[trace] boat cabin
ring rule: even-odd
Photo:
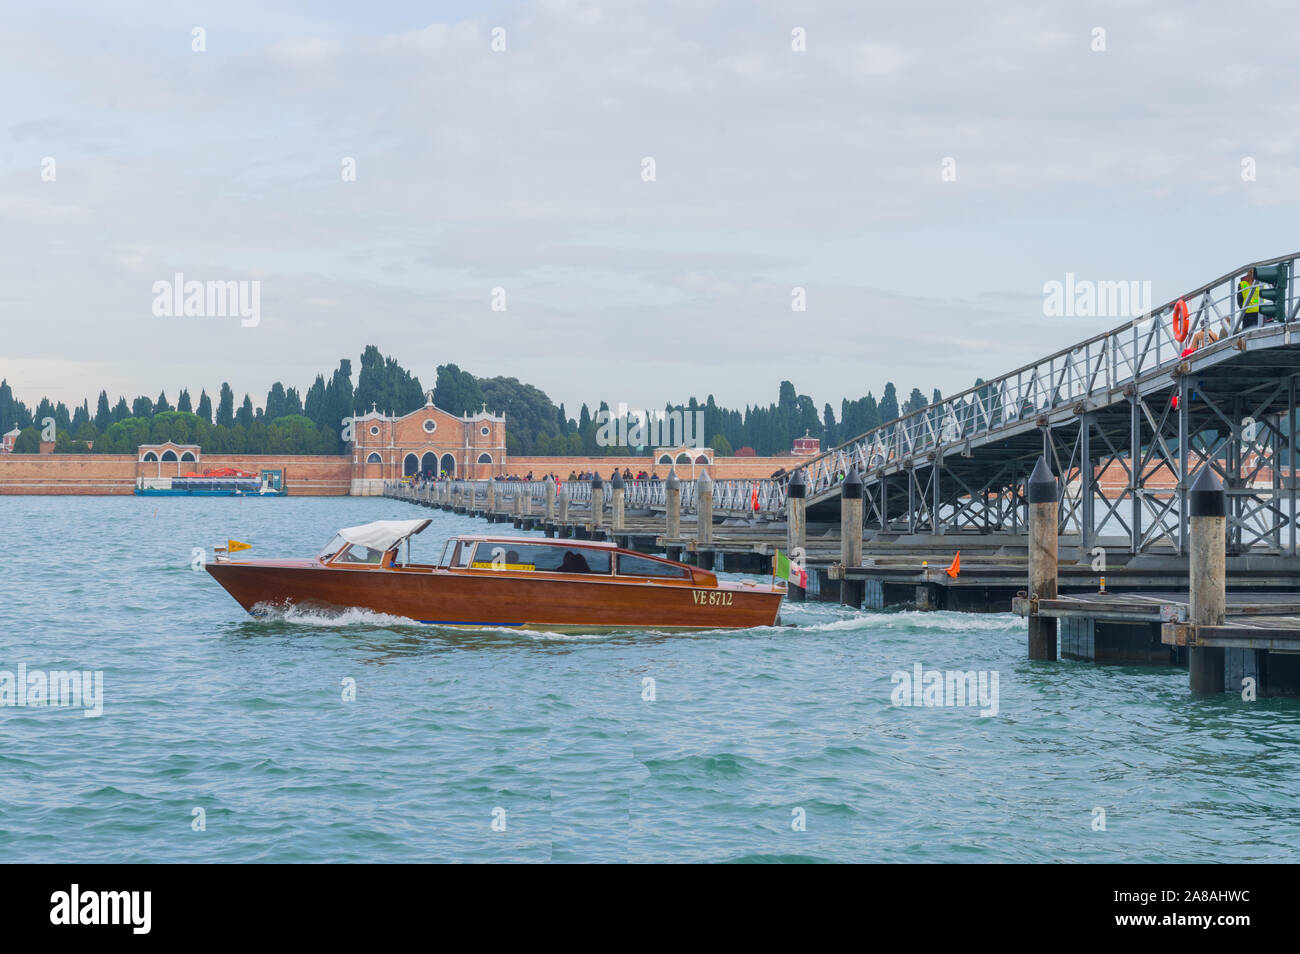
[[[469,573],[539,574],[589,578],[625,578],[713,586],[718,583],[715,573],[662,558],[629,551],[608,542],[471,535],[456,536],[447,540],[437,564],[412,563],[409,554],[409,539],[426,528],[429,519],[410,521],[382,521],[341,530],[317,556],[324,565],[339,568],[375,567],[402,571],[429,572],[434,570]]]

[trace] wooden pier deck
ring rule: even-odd
[[[765,514],[714,513],[706,532],[699,513],[652,507],[624,508],[622,495],[613,506],[593,492],[557,499],[551,487],[542,498],[537,485],[465,481],[421,487],[392,486],[387,496],[564,538],[601,539],[721,570],[769,574],[776,551],[800,552],[810,577],[807,591],[791,585],[787,598],[833,601],[865,609],[901,606],[919,609],[1017,613],[1031,621],[1051,622],[1051,654],[1069,658],[1122,664],[1187,665],[1195,652],[1222,651],[1226,663],[1212,677],[1221,690],[1239,691],[1244,684],[1267,686],[1270,694],[1300,693],[1300,564],[1286,557],[1248,552],[1221,556],[1228,595],[1224,616],[1213,625],[1195,625],[1191,609],[1188,559],[1171,552],[1126,553],[1118,542],[1104,571],[1096,567],[1077,537],[1061,535],[1050,548],[1062,558],[1052,569],[1054,589],[1042,599],[1027,596],[1031,574],[1029,538],[1011,533],[912,534],[871,530],[863,532],[859,550],[843,546],[840,525],[822,521],[807,522],[794,511],[795,526]],[[958,551],[962,560],[956,576],[945,571]],[[843,554],[853,552],[857,562],[845,566]]]

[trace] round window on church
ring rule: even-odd
[[[433,419],[426,419],[423,423],[423,428],[427,434],[428,433],[432,434],[436,430],[437,424]]]
[[[369,430],[369,431],[372,436],[376,436],[380,433],[380,428],[376,425],[372,425]]]
[[[486,436],[490,435],[490,428],[487,426],[482,426],[480,430],[481,435]]]

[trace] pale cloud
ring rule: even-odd
[[[1098,278],[1150,278],[1168,295],[1250,259],[1284,253],[1300,192],[1294,103],[1279,94],[1297,79],[1287,38],[1247,5],[1229,19],[1208,3],[1182,4],[1176,17],[1154,4],[895,4],[736,2],[624,2],[552,2],[432,8],[420,18],[360,9],[330,18],[306,6],[238,3],[202,11],[158,3],[11,12],[0,45],[6,125],[0,135],[0,376],[18,362],[57,362],[23,378],[70,402],[106,386],[131,394],[218,385],[224,378],[259,401],[275,378],[299,387],[372,341],[430,382],[439,362],[531,381],[570,407],[603,398],[644,407],[711,391],[722,404],[769,403],[783,377],[822,403],[882,387],[958,390],[1099,331],[1103,325],[1045,322],[1039,289],[1068,270]],[[165,322],[150,315],[150,283],[179,271],[195,279],[261,279],[263,323]],[[790,312],[792,286],[808,288],[809,312]],[[190,27],[207,29],[208,52],[190,52]],[[57,158],[58,181],[40,182],[40,159]],[[490,311],[489,293],[505,287],[510,310]],[[1258,161],[1258,181],[1242,183],[1241,159]],[[1095,26],[1107,29],[1106,53],[1088,47]],[[807,30],[807,52],[790,50],[793,27]],[[507,52],[491,52],[493,28],[506,29]],[[657,182],[640,180],[645,156],[656,159]],[[356,182],[341,180],[343,158],[356,160]],[[943,158],[955,159],[956,181],[940,179]]]

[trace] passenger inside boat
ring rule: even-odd
[[[572,550],[566,550],[562,561],[559,568],[559,572],[578,573],[591,573],[591,568],[583,555]]]

